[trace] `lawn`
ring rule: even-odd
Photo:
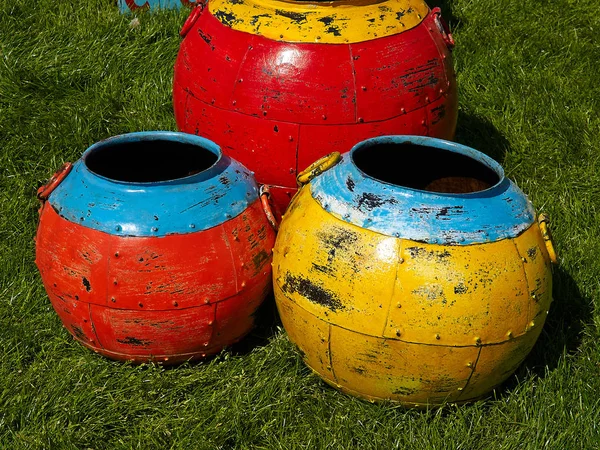
[[[454,53],[460,95],[457,140],[495,157],[538,209],[550,215],[560,263],[554,270],[554,299],[544,330],[532,353],[512,377],[486,399],[472,404],[425,411],[407,410],[394,404],[371,404],[334,391],[307,369],[279,323],[272,299],[264,306],[257,329],[244,342],[207,361],[168,369],[155,365],[134,366],[106,360],[76,343],[60,323],[49,302],[34,263],[34,237],[38,218],[35,191],[64,161],[76,161],[88,146],[111,135],[144,130],[175,130],[171,96],[173,66],[180,40],[178,32],[186,16],[186,10],[138,14],[139,27],[129,26],[133,16],[120,15],[112,1],[0,0],[0,449],[53,448],[93,449],[110,448],[340,448],[560,449],[600,448],[600,177],[600,3],[596,0],[430,0],[430,6],[441,6],[453,30],[456,46]]]

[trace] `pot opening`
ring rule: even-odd
[[[157,140],[144,140],[101,146],[91,151],[85,158],[85,163],[90,170],[98,175],[117,181],[137,183],[160,182],[184,178],[202,172],[210,167],[218,160],[218,156],[210,151],[197,145],[188,144],[169,140],[161,139]]]
[[[417,145],[409,143],[386,143],[371,145],[356,149],[352,154],[352,158],[356,166],[365,174],[380,181],[399,186],[431,192],[457,194],[479,192],[487,189],[496,184],[500,181],[500,175],[486,165],[466,155],[434,147]]]

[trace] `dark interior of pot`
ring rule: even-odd
[[[434,147],[417,145],[406,143],[397,144],[389,143],[372,145],[357,149],[353,154],[353,160],[356,166],[365,174],[380,181],[404,187],[432,192],[461,194],[482,191],[500,182],[500,176],[492,169],[469,156]]]
[[[85,163],[91,171],[101,176],[117,181],[138,183],[159,182],[184,178],[201,172],[212,166],[217,161],[218,156],[210,151],[199,146],[173,141],[161,139],[157,140],[143,140],[135,142],[127,142],[97,147],[85,156]]]

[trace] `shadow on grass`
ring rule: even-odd
[[[556,369],[564,356],[576,353],[582,343],[585,327],[592,321],[592,309],[590,300],[582,296],[575,281],[569,274],[558,265],[553,271],[553,294],[554,300],[550,308],[549,313],[540,336],[533,349],[515,373],[500,387],[496,390],[496,394],[507,395],[519,384],[519,380],[534,375],[540,378],[544,378],[548,372]]]
[[[455,141],[479,151],[491,157],[501,164],[503,163],[506,153],[510,152],[511,148],[507,139],[497,130],[493,124],[484,118],[466,113],[459,113]]]
[[[455,15],[453,9],[453,4],[455,0],[427,0],[427,3],[431,9],[438,7],[441,9],[442,17],[449,23],[451,33],[457,27],[460,21]]]

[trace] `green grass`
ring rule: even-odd
[[[600,160],[600,83],[600,4],[595,0],[438,0],[451,25],[457,45],[454,53],[460,92],[460,113],[457,140],[486,152],[502,162],[508,175],[529,195],[537,209],[549,212],[561,264],[554,274],[554,301],[540,340],[522,367],[488,399],[469,405],[420,412],[386,404],[370,404],[336,392],[308,371],[277,322],[272,303],[267,304],[261,325],[246,342],[207,362],[170,369],[151,365],[135,366],[105,360],[74,342],[50,306],[34,263],[34,237],[37,224],[36,189],[65,161],[75,161],[89,145],[111,135],[139,130],[176,129],[171,102],[172,67],[180,41],[178,33],[186,12],[169,11],[140,15],[140,27],[129,27],[131,17],[120,15],[112,1],[0,0],[0,448],[145,448],[416,448],[481,449],[600,448]]]

